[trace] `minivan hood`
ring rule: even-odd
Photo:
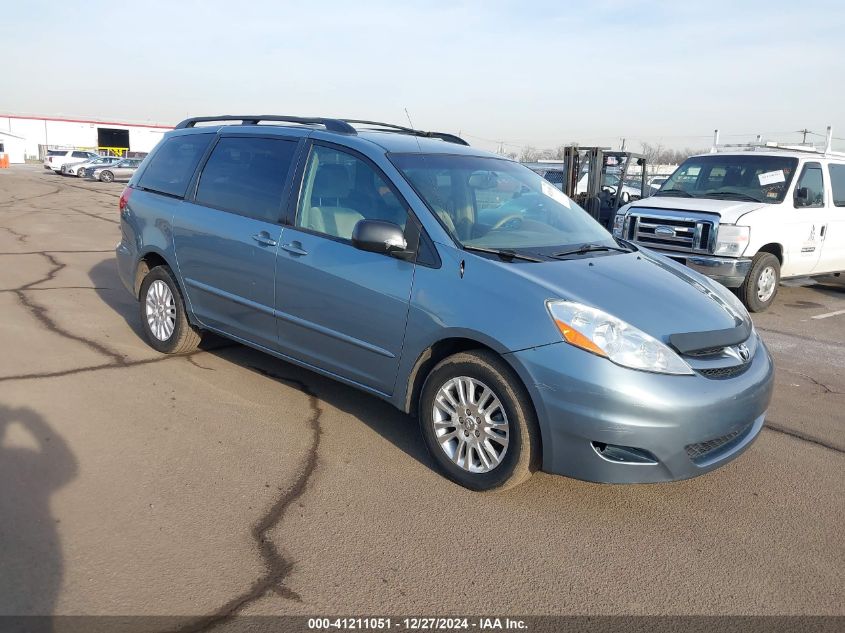
[[[614,254],[568,260],[521,264],[497,262],[511,271],[544,288],[549,299],[565,299],[598,308],[631,324],[661,341],[667,342],[672,334],[726,330],[742,325],[750,327],[750,319],[745,311],[739,312],[725,296],[728,291],[705,277],[665,257],[646,250],[632,253]]]
[[[667,210],[690,211],[718,214],[722,223],[734,224],[744,215],[750,212],[769,205],[758,202],[730,200],[722,200],[703,198],[687,198],[672,196],[653,196],[630,204],[629,210],[648,208]]]

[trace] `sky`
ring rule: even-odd
[[[845,0],[722,0],[646,1],[628,0],[418,1],[223,2],[138,0],[126,2],[57,2],[18,0],[0,6],[4,56],[0,76],[0,114],[30,114],[173,124],[187,116],[226,114],[284,114],[372,119],[430,129],[462,134],[473,146],[519,152],[526,145],[541,149],[572,143],[618,147],[622,137],[634,151],[644,142],[679,148],[708,148],[717,127],[723,142],[743,142],[761,133],[767,139],[797,141],[803,128],[822,135],[827,125],[834,125],[835,148],[845,150]]]

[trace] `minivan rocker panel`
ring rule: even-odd
[[[773,390],[773,364],[745,309],[727,289],[676,262],[612,238],[580,208],[557,192],[550,193],[529,170],[499,157],[418,131],[334,132],[347,123],[297,119],[294,126],[233,125],[171,132],[144,162],[121,199],[121,240],[116,249],[120,279],[140,303],[144,331],[152,346],[164,352],[185,352],[198,342],[202,330],[213,331],[367,391],[420,418],[422,434],[440,471],[459,484],[478,490],[514,486],[536,469],[596,482],[623,483],[668,481],[693,477],[718,467],[741,454],[760,433]],[[271,167],[288,178],[278,185],[279,216],[255,217],[201,200],[204,173],[235,191],[254,191]],[[190,136],[198,149],[178,194],[156,192],[157,182],[144,174],[168,140]],[[353,247],[352,228],[362,218],[380,221],[379,231],[399,222],[416,257]],[[277,139],[297,144],[283,147],[268,141],[251,152],[218,141],[227,137]],[[590,235],[595,252],[544,240],[571,234]],[[665,353],[674,370],[634,368]],[[574,310],[570,325],[554,309],[557,301]],[[595,315],[592,335],[578,324]],[[519,240],[534,240],[539,246],[521,246]],[[427,168],[438,175],[426,182]]]

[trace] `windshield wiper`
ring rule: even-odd
[[[549,257],[556,258],[560,258],[572,255],[576,255],[585,254],[590,252],[613,251],[627,253],[634,252],[630,249],[604,245],[586,243],[577,248],[552,254]]]
[[[542,262],[546,260],[531,256],[518,253],[512,250],[506,249],[496,249],[473,246],[463,245],[463,249],[469,251],[485,253],[497,255],[501,259],[505,261],[512,261],[515,259],[533,262]]]
[[[677,195],[680,197],[687,197],[691,198],[695,196],[686,191],[682,189],[676,188],[671,188],[669,189],[662,189],[655,193],[654,196],[667,195]]]
[[[703,197],[709,198],[718,197],[737,197],[741,199],[746,200],[758,202],[763,202],[763,200],[759,198],[740,192],[716,191],[718,192],[710,192],[703,195]]]

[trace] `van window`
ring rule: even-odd
[[[824,207],[824,188],[821,164],[817,163],[806,164],[797,184],[794,195],[796,207]],[[799,191],[806,190],[806,197],[799,197]]]
[[[314,146],[305,173],[301,197],[296,222],[297,226],[342,239],[350,240],[357,221],[368,219],[387,221],[398,225],[404,229],[407,217],[407,211],[394,190],[368,163],[348,153],[325,147]]]
[[[793,157],[760,155],[755,153],[733,154],[717,154],[689,157],[667,180],[656,196],[675,196],[775,203],[783,201],[798,165],[798,159]]]
[[[845,207],[845,164],[829,164],[829,173],[831,184],[833,200],[833,204],[837,207]]]
[[[202,172],[196,195],[196,203],[225,210],[266,222],[278,223],[281,215],[282,195],[297,147],[297,141],[281,139],[234,137],[223,137],[215,146]]]
[[[174,196],[183,197],[196,167],[210,142],[214,138],[214,134],[192,134],[172,137],[165,142],[156,152],[152,161],[144,171],[137,185],[142,188]]]

